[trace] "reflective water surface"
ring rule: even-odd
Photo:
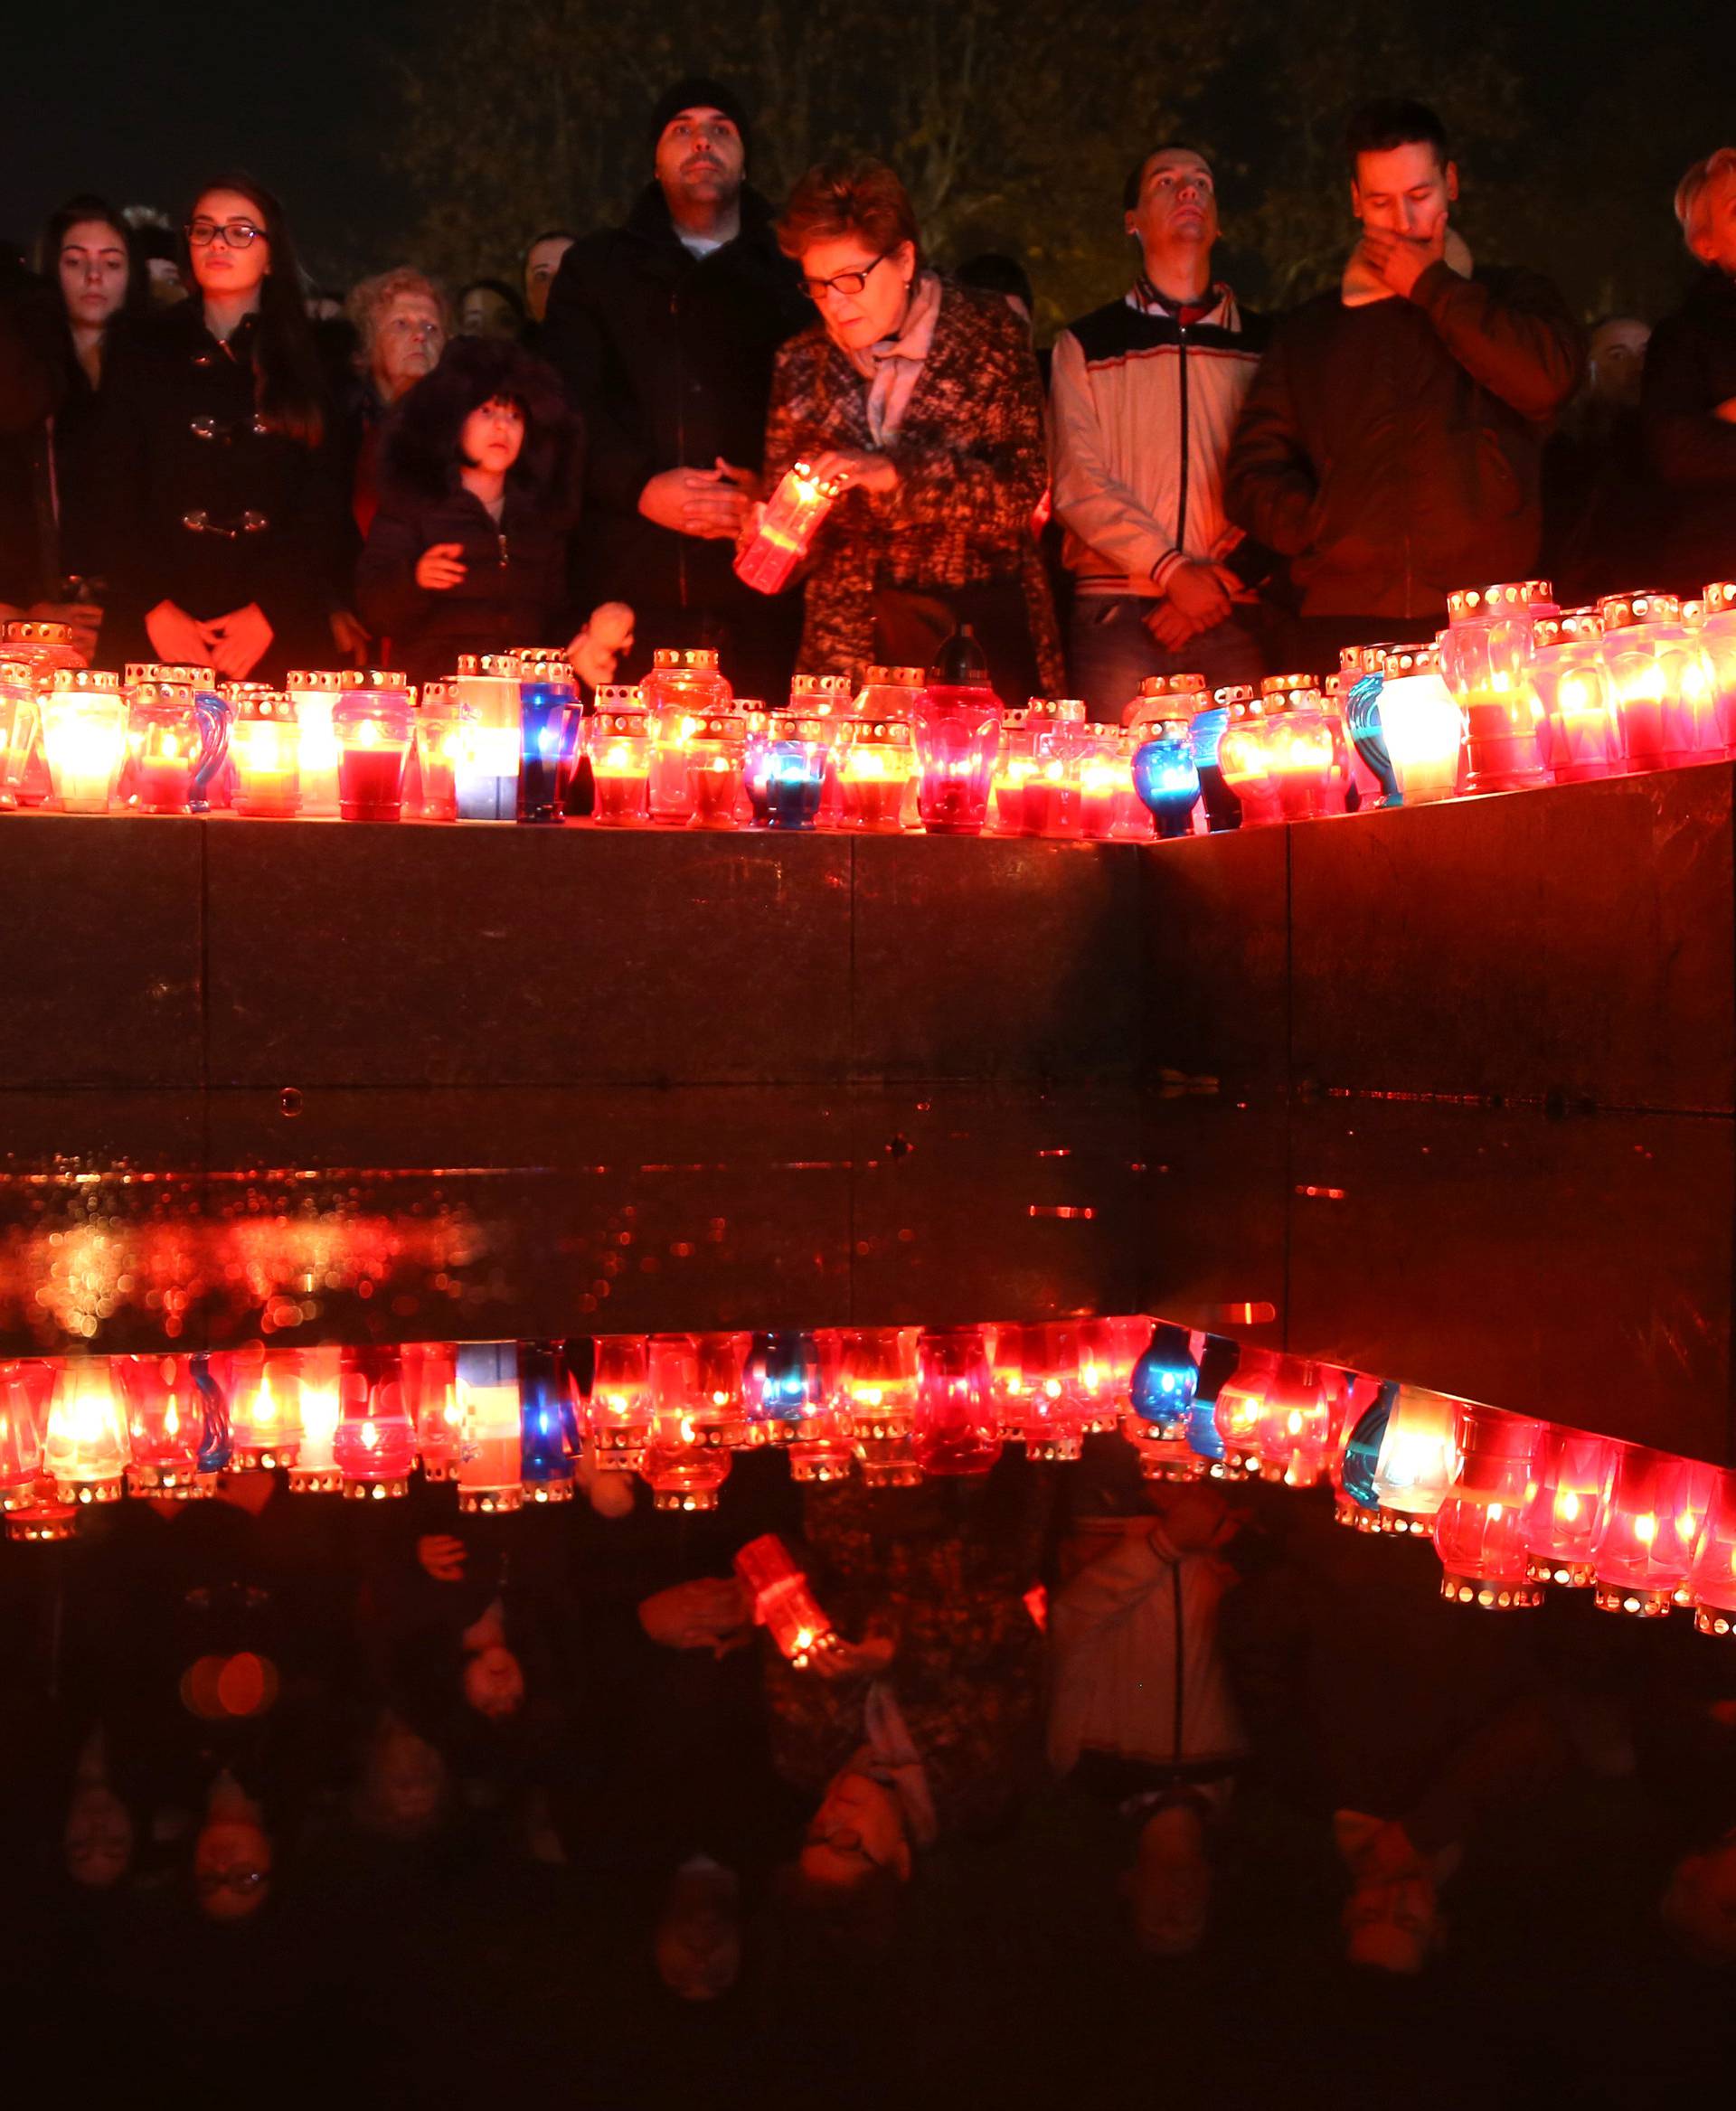
[[[1736,1934],[1736,1507],[1729,1438],[1730,1138],[1719,1123],[1576,1120],[1407,1103],[1242,1106],[1179,1087],[1171,1098],[923,1094],[369,1095],[11,1103],[0,1157],[0,1648],[8,2073],[270,2102],[680,2104],[1099,2101],[1646,2105],[1728,2086]]]

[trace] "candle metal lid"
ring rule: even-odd
[[[232,685],[225,684],[219,690],[214,671],[212,667],[152,663],[127,663],[124,681],[128,688],[146,683],[187,687],[227,694]]]
[[[96,694],[120,694],[123,681],[119,674],[109,670],[80,667],[55,669],[52,678],[52,686],[58,692],[71,692]]]
[[[519,673],[518,662],[513,655],[461,655],[457,659],[456,673],[458,678],[481,678],[517,680]]]
[[[1681,611],[1680,597],[1648,589],[1639,589],[1625,593],[1602,597],[1596,605],[1606,632],[1634,627],[1643,623],[1678,620]]]
[[[1552,583],[1540,580],[1464,588],[1448,593],[1448,620],[1456,622],[1485,617],[1507,615],[1527,609],[1538,602],[1553,599]]]
[[[1384,655],[1380,664],[1385,679],[1390,681],[1407,677],[1438,673],[1439,668],[1439,646],[1435,641],[1408,645],[1395,645],[1383,648]]]

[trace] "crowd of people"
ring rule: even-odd
[[[750,113],[727,83],[692,78],[658,99],[646,135],[651,177],[621,226],[532,237],[518,286],[481,278],[457,296],[408,264],[363,280],[342,305],[308,287],[280,202],[248,175],[218,175],[192,200],[177,246],[92,195],[69,200],[0,297],[0,604],[76,621],[103,664],[150,659],[277,683],[289,667],[393,664],[419,680],[449,674],[458,655],[564,643],[586,683],[637,679],[656,646],[716,647],[738,694],[781,701],[794,670],[860,678],[867,664],[923,664],[959,623],[973,625],[1005,700],[1068,693],[1114,721],[1146,676],[1187,669],[1229,683],[1278,667],[1331,671],[1343,644],[1429,635],[1458,585],[1551,575],[1564,602],[1639,585],[1692,592],[1736,569],[1736,147],[1714,151],[1683,177],[1675,209],[1698,273],[1678,313],[1657,325],[1611,316],[1587,330],[1544,276],[1474,259],[1454,219],[1460,175],[1440,121],[1420,103],[1386,100],[1354,111],[1344,138],[1354,236],[1339,284],[1281,317],[1254,313],[1213,270],[1220,221],[1212,165],[1191,146],[1158,144],[1133,162],[1119,206],[1134,256],[1131,287],[1034,351],[1030,283],[1017,259],[993,254],[939,268],[895,171],[861,158],[811,168],[778,208],[752,187]],[[756,594],[732,567],[769,490],[800,458],[841,492],[789,591]]]
[[[1479,2087],[1478,2101],[1638,2104],[1729,2050],[1725,1977],[1736,1953],[1736,1704],[1722,1653],[1685,1629],[1611,1619],[1566,1593],[1536,1616],[1480,1616],[1441,1603],[1433,1551],[1340,1530],[1326,1491],[1142,1481],[1129,1447],[1106,1435],[1071,1466],[1005,1458],[988,1475],[887,1489],[792,1483],[775,1452],[745,1455],[711,1516],[655,1513],[632,1477],[583,1462],[572,1502],[510,1517],[462,1515],[437,1484],[386,1506],[286,1494],[277,1473],[226,1474],[213,1501],[136,1498],[92,1518],[66,1549],[0,1549],[7,1913],[0,1918],[13,2065],[99,2015],[119,2072],[149,2046],[162,2073],[196,2086],[270,2069],[295,2098],[341,2043],[356,2087],[390,2076],[412,2102],[468,2101],[482,2078],[514,2087],[550,2058],[565,2101],[637,2103],[665,2044],[739,2043],[744,2102],[815,2060],[833,2102],[882,2103],[914,2061],[967,2047],[977,2074],[1043,2072],[1089,2019],[1103,2056],[1147,2016],[1176,2075],[1206,2051],[1222,2084],[1262,2044],[1249,2012],[1266,2017],[1279,2067],[1350,2035],[1374,2073],[1409,2052],[1431,1985],[1459,2034],[1446,2069],[1497,2045],[1515,2096]],[[792,1549],[840,1640],[803,1669],[780,1655],[731,1566],[741,1544],[772,1530]],[[682,2040],[680,2018],[716,2009],[724,2039]],[[1543,1973],[1555,2025],[1521,2046]],[[1235,1363],[1224,1343],[1202,1365],[1206,1390]]]

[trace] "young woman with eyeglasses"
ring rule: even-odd
[[[338,589],[353,560],[354,531],[347,524],[319,363],[305,308],[301,274],[278,200],[250,178],[231,175],[204,187],[196,197],[183,231],[196,297],[156,319],[118,362],[104,391],[104,560],[113,599],[100,656],[114,666],[132,657],[213,666],[227,679],[280,679],[288,665],[320,665],[365,642]]]
[[[859,677],[867,664],[924,664],[958,622],[974,624],[1004,702],[1022,705],[1030,693],[1057,693],[1063,679],[1053,610],[1032,532],[1032,517],[1048,485],[1041,387],[1028,334],[999,297],[946,281],[925,264],[912,204],[894,171],[876,161],[816,166],[799,181],[777,228],[781,247],[797,264],[821,321],[785,344],[777,357],[766,439],[764,487],[769,491],[798,458],[844,487],[815,542],[807,577],[801,667]]]

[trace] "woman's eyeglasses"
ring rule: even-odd
[[[830,292],[847,297],[854,297],[863,291],[872,272],[891,252],[883,252],[863,269],[840,272],[825,278],[805,278],[803,283],[808,297],[817,304]]]
[[[209,218],[203,217],[193,220],[185,229],[186,238],[193,248],[206,248],[221,237],[225,245],[232,250],[244,250],[264,236],[264,231],[248,221],[239,220],[220,223]]]

